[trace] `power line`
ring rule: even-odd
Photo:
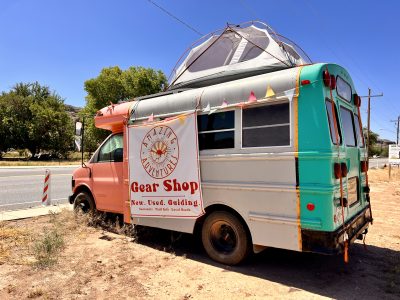
[[[200,36],[203,36],[203,34],[190,25],[174,15],[170,12],[166,10],[166,9],[162,7],[154,1],[152,0],[147,0],[147,1],[155,6],[171,17],[185,26]]]
[[[371,78],[366,70],[363,71],[360,66],[355,59],[354,59],[349,55],[347,54],[343,57],[346,57],[352,63],[355,70],[356,68],[359,72],[360,76],[358,76],[357,72],[353,72],[354,76],[358,78],[366,86],[370,85],[360,77],[361,75],[374,86],[378,89],[378,85]],[[304,2],[316,17],[323,21],[323,17],[322,16],[319,12],[316,7],[312,6],[310,2],[307,0],[303,0]],[[398,106],[396,106],[397,103],[393,101],[393,102],[388,101],[388,105],[393,109],[398,111]],[[336,43],[336,45],[343,49],[344,48],[342,43],[338,40],[334,42]],[[333,50],[328,47],[327,47],[334,55],[334,56],[340,60],[338,56],[333,52]],[[321,36],[324,40],[324,35],[322,31],[321,32]],[[325,22],[321,22],[322,25]],[[320,26],[318,30],[321,30]]]
[[[364,71],[363,71],[355,59],[354,59],[349,55],[347,54],[343,56],[346,57],[350,62],[351,60],[353,67],[359,72],[355,72],[352,74],[359,79],[365,86],[369,86],[368,85],[364,80],[365,79],[370,82],[373,86],[377,87],[376,81],[375,83],[364,69]],[[323,20],[320,13],[318,12],[316,8],[312,6],[310,2],[307,0],[303,0],[304,2],[309,8],[314,15],[321,20]],[[385,103],[393,110],[391,111],[398,111],[398,106],[396,102],[388,100],[389,101]],[[380,111],[382,113],[388,117],[392,117],[392,113],[390,115],[386,109]],[[336,41],[336,45],[342,48],[343,50],[343,45],[340,41]],[[336,58],[340,59],[333,51],[330,47],[327,47]],[[321,36],[323,40],[324,39],[324,35],[322,34]],[[378,123],[376,119],[373,122]],[[342,53],[343,55],[343,51],[341,51]]]

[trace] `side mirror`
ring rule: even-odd
[[[75,135],[80,136],[82,135],[83,127],[83,126],[82,122],[77,121],[75,124]]]

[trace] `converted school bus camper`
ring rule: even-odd
[[[190,50],[176,69],[169,88],[166,92],[103,108],[95,117],[96,127],[112,131],[110,135],[100,146],[88,163],[74,172],[70,201],[85,211],[94,210],[123,214],[125,222],[189,233],[200,230],[204,248],[211,258],[224,264],[238,264],[252,251],[258,252],[267,247],[331,254],[347,251],[347,246],[367,232],[368,225],[372,220],[368,186],[366,149],[360,119],[360,101],[350,75],[343,67],[335,64],[311,64],[295,45],[285,41],[267,26],[253,23],[242,26],[229,26],[221,32],[206,37]],[[128,126],[160,121],[192,111],[197,113],[198,143],[204,214],[195,219],[131,216],[129,176]]]

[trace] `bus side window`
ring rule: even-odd
[[[198,130],[199,150],[216,149],[221,149],[234,148],[234,133],[235,129],[234,125],[235,115],[235,111],[225,111],[227,112],[215,113],[208,115],[197,115],[198,126]]]
[[[332,103],[330,100],[326,99],[325,101],[327,114],[330,131],[330,132],[332,143],[336,145],[337,143],[334,121],[332,113]],[[339,123],[338,118],[338,114],[337,109],[335,104],[334,103],[335,116],[337,127],[338,125],[339,144],[342,144],[342,137]]]
[[[351,85],[342,78],[339,76],[337,76],[336,79],[336,91],[339,97],[340,97],[348,102],[351,102],[352,96],[352,90]]]
[[[354,116],[355,122],[355,127],[358,141],[358,145],[361,147],[364,147],[364,138],[360,127],[360,123],[359,116],[355,114]]]
[[[280,104],[273,104],[243,109],[242,120],[242,148],[251,147],[290,146],[290,124],[289,103],[282,103]]]
[[[354,124],[353,113],[348,109],[341,106],[340,108],[342,125],[343,130],[345,139],[345,142],[346,146],[355,147],[357,144],[356,140],[356,136]]]
[[[108,140],[101,148],[99,152],[98,158],[98,162],[109,162],[113,161],[116,162],[120,162],[122,161],[123,141],[123,135],[121,134],[117,134],[112,136],[108,139]]]

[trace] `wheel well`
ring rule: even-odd
[[[201,234],[201,231],[202,225],[204,221],[207,217],[209,215],[213,212],[216,211],[225,211],[231,213],[237,217],[242,223],[243,224],[248,235],[250,239],[251,244],[252,244],[252,240],[251,233],[248,226],[246,222],[243,218],[237,211],[230,207],[222,204],[216,204],[206,207],[205,209],[205,214],[199,218],[197,220],[194,229],[194,234],[196,235]]]
[[[92,198],[94,202],[94,203],[96,207],[96,202],[94,198],[92,193],[88,187],[84,185],[80,185],[76,190],[73,196],[74,196],[74,200],[75,198],[79,193],[84,192],[88,193]]]

